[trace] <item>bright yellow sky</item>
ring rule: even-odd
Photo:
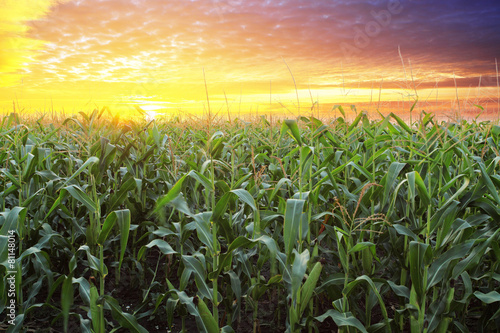
[[[64,110],[70,112],[107,106],[115,113],[139,104],[145,111],[198,113],[207,109],[204,70],[212,112],[226,113],[228,104],[232,113],[265,112],[270,109],[297,114],[298,107],[294,84],[288,65],[297,85],[301,113],[306,113],[316,100],[325,111],[335,104],[366,103],[371,101],[374,109],[380,101],[395,101],[407,109],[417,93],[420,100],[452,102],[456,97],[455,78],[460,99],[478,102],[496,108],[498,95],[495,59],[498,49],[484,46],[495,36],[485,28],[474,38],[485,48],[474,51],[461,44],[472,39],[463,30],[470,26],[479,29],[475,21],[469,22],[448,14],[450,9],[442,8],[447,25],[417,24],[435,12],[413,4],[390,0],[386,1],[356,2],[332,0],[307,1],[303,0],[274,1],[212,0],[0,0],[0,109],[11,112],[13,102],[28,111]],[[457,19],[462,21],[463,29],[454,23]],[[404,62],[404,68],[398,51],[399,45]],[[442,41],[450,41],[446,48]]]

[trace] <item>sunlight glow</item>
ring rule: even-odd
[[[494,11],[476,21],[470,11],[459,29],[452,25],[445,29],[446,15],[440,20],[431,20],[433,13],[447,8],[430,9],[407,1],[392,14],[389,22],[369,33],[362,32],[378,24],[374,15],[388,9],[385,1],[356,4],[346,1],[319,0],[296,5],[296,0],[280,1],[179,1],[91,0],[0,0],[2,5],[0,16],[0,48],[7,51],[0,54],[0,109],[11,109],[13,100],[26,109],[45,109],[47,105],[59,109],[79,111],[81,106],[108,106],[113,113],[134,108],[130,104],[139,106],[145,111],[208,113],[207,91],[212,110],[215,114],[270,112],[303,113],[318,105],[326,112],[335,104],[392,102],[410,104],[418,98],[420,102],[427,100],[453,102],[457,97],[479,103],[484,100],[500,109],[500,98],[495,61],[498,54],[498,36],[487,33],[475,34],[483,27],[493,27]],[[421,23],[412,18],[411,12],[425,20]],[[443,36],[428,32],[433,29],[443,31]],[[429,24],[429,31],[417,28]],[[475,41],[475,47],[466,47],[470,41]]]
[[[165,109],[165,107],[160,105],[156,105],[144,104],[139,106],[141,107],[140,108],[145,111],[154,111],[158,110]]]

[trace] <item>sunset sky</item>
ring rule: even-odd
[[[334,104],[389,101],[410,103],[418,94],[420,102],[440,101],[449,106],[457,98],[477,102],[496,110],[499,98],[496,59],[500,59],[500,1],[440,0],[374,0],[368,1],[310,0],[76,0],[0,0],[0,110],[11,112],[14,101],[21,109],[33,111],[64,110],[70,112],[106,106],[116,112],[137,104],[147,111],[197,113],[207,109],[204,73],[212,111],[226,113],[228,104],[232,113],[274,109],[298,113],[295,79],[301,111],[309,110],[314,102],[326,108]]]

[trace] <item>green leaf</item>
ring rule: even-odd
[[[7,328],[6,333],[17,333],[22,331],[24,320],[24,314],[17,314],[14,323],[14,325],[9,325],[8,330]]]
[[[182,185],[185,179],[188,175],[189,174],[184,174],[168,192],[165,196],[161,197],[156,203],[156,208],[155,206],[154,212],[157,213],[165,206],[170,202],[172,201],[181,193]]]
[[[411,230],[404,226],[399,224],[394,224],[393,227],[396,231],[398,234],[410,237],[413,241],[418,241],[418,238]]]
[[[100,322],[101,317],[100,316],[101,309],[99,305],[98,306],[98,301],[99,295],[96,286],[91,285],[90,290],[90,310],[92,322],[92,325],[94,329],[94,332],[99,332],[100,330],[101,323]]]
[[[450,318],[445,315],[449,312],[450,305],[453,299],[454,293],[454,288],[449,288],[444,296],[436,299],[435,301],[431,303],[427,311],[426,316],[426,320],[428,323],[428,331],[431,332],[435,331],[445,333],[448,331],[446,329],[449,324]]]
[[[335,323],[338,327],[348,326],[349,327],[353,327],[357,329],[363,333],[368,333],[362,323],[349,312],[344,313],[340,313],[339,311],[333,309],[327,310],[327,312],[320,316],[313,318],[321,322],[323,322],[327,318],[332,318]]]
[[[96,156],[91,156],[77,171],[62,184],[62,188],[63,187],[67,184],[73,179],[79,175],[80,173],[84,171],[86,167],[92,164],[99,163],[99,158],[95,157]]]
[[[91,321],[88,319],[84,319],[79,313],[80,325],[80,331],[83,333],[91,333],[93,332],[91,328]]]
[[[293,254],[294,252],[294,259],[293,263],[291,267],[292,268],[291,275],[291,287],[292,291],[291,296],[294,307],[298,301],[301,301],[297,298],[297,294],[302,284],[303,279],[306,271],[310,256],[309,250],[305,249],[300,255],[294,248]]]
[[[110,204],[108,210],[109,211],[110,211],[114,210],[117,206],[121,205],[130,193],[130,191],[131,191],[137,188],[137,184],[136,180],[132,177],[131,177],[120,186],[120,187],[114,194],[110,199]]]
[[[117,216],[115,212],[113,212],[107,216],[104,222],[100,233],[98,239],[98,244],[103,245],[103,244],[107,239],[109,235],[109,234],[114,226],[117,219]]]
[[[456,265],[453,270],[451,278],[454,279],[459,275],[468,270],[475,267],[481,260],[486,250],[489,246],[491,242],[495,239],[500,231],[500,229],[497,229],[494,234],[487,239],[488,240],[483,241],[481,245],[474,247],[470,254]]]
[[[197,308],[199,312],[201,318],[207,330],[207,333],[218,333],[220,332],[219,327],[217,322],[208,308],[206,304],[201,297],[197,298]]]
[[[482,177],[482,181],[484,181],[489,191],[489,192],[493,197],[498,205],[500,205],[500,196],[499,196],[497,187],[494,185],[483,163],[481,162],[477,163],[478,167],[479,166],[481,173]]]
[[[116,211],[112,212],[117,216],[117,221],[119,229],[120,235],[120,254],[119,265],[118,270],[120,271],[124,256],[127,246],[129,235],[131,223],[131,215],[129,209]],[[119,279],[119,274],[118,277]]]
[[[269,202],[271,202],[274,198],[278,192],[286,183],[291,184],[291,180],[287,178],[281,178],[275,186],[271,194],[268,199]]]
[[[383,189],[382,206],[385,206],[390,195],[392,193],[394,184],[399,174],[406,165],[406,163],[392,162],[386,174],[381,182]]]
[[[193,301],[195,299],[192,297],[188,297],[186,293],[184,291],[180,291],[173,289],[172,288],[171,292],[176,294],[179,299],[180,302],[185,305],[191,315],[194,316],[199,330],[201,332],[207,332],[207,329],[204,322],[201,317],[197,307],[195,305]]]
[[[86,245],[82,245],[77,251],[77,252],[84,251],[86,251],[85,252],[87,256],[87,260],[90,268],[94,270],[99,272],[101,275],[105,276],[108,274],[108,270],[106,265],[103,265],[103,271],[101,271],[100,266],[100,261],[98,258],[91,254],[90,248]],[[70,259],[70,271],[73,271],[76,265],[76,263],[72,263],[74,259]],[[75,253],[75,257],[72,257],[76,259],[76,255]]]
[[[322,264],[319,262],[317,262],[309,274],[307,279],[304,283],[300,290],[300,302],[299,317],[301,317],[309,303],[312,296],[317,283],[321,274],[322,268]]]
[[[64,188],[72,197],[84,205],[89,209],[89,211],[93,213],[97,212],[98,207],[97,206],[95,202],[83,191],[77,186],[75,185],[71,185]]]
[[[23,225],[27,212],[27,208],[15,206],[9,211],[0,213],[3,215],[4,221],[2,226],[0,229],[0,235],[5,236],[9,235],[9,232],[15,230],[19,230],[22,223]],[[1,252],[0,253],[0,259],[5,255],[5,259],[1,261],[3,262],[7,257],[7,251],[4,252],[4,248],[0,248]],[[7,246],[7,243],[4,244]]]
[[[72,274],[68,275],[70,276],[66,276],[62,286],[61,297],[61,307],[63,316],[64,326],[64,331],[67,332],[68,330],[68,325],[69,313],[71,306],[73,303],[73,287],[72,283],[73,281]]]
[[[90,284],[85,278],[82,277],[78,278],[73,278],[72,282],[73,284],[77,283],[79,286],[79,294],[82,299],[85,303],[87,305],[91,304],[90,303]]]
[[[374,256],[375,254],[375,244],[374,244],[370,242],[359,242],[347,252],[349,254],[361,251],[364,249],[369,248]]]
[[[500,294],[496,291],[492,291],[486,294],[479,291],[474,292],[474,294],[476,297],[484,303],[489,304],[500,301]]]
[[[182,213],[188,216],[192,217],[193,215],[189,208],[185,198],[183,194],[181,193],[175,198],[171,201],[167,203],[167,206],[177,210]]]
[[[363,112],[359,114],[358,114],[351,124],[347,130],[348,134],[347,136],[349,136],[351,135],[353,131],[359,123],[361,119],[362,118],[364,113]]]
[[[232,242],[235,237],[227,219],[224,219],[224,215],[228,207],[229,203],[231,199],[234,194],[228,192],[223,195],[217,202],[213,212],[212,219],[217,225],[221,227],[222,232],[223,232],[225,237],[228,242]]]
[[[229,192],[232,193],[236,195],[239,199],[247,204],[255,211],[257,210],[257,209],[254,198],[253,198],[249,192],[243,189],[236,189]]]
[[[373,292],[377,298],[380,306],[381,307],[381,311],[385,321],[387,330],[390,332],[391,331],[390,326],[388,315],[385,304],[379,292],[379,291],[370,277],[366,275],[362,275],[355,280],[351,282],[344,288],[343,293],[344,295],[348,296],[357,285],[364,282],[368,285]]]
[[[136,318],[132,315],[128,313],[122,311],[119,305],[117,300],[112,297],[108,295],[101,296],[106,300],[106,303],[110,305],[112,312],[113,317],[122,327],[130,330],[130,332],[139,333],[149,333],[146,329],[138,323]]]
[[[409,247],[409,255],[410,273],[412,282],[412,286],[414,286],[416,292],[420,300],[424,295],[427,281],[424,281],[424,260],[427,255],[426,252],[430,249],[429,244],[411,241]]]
[[[264,235],[256,239],[252,239],[242,236],[237,237],[229,246],[226,252],[220,256],[218,269],[214,271],[209,274],[209,279],[213,279],[219,276],[221,271],[223,270],[226,265],[230,264],[230,259],[232,258],[232,254],[236,249],[243,248],[251,248],[260,242],[266,246],[269,251],[271,258],[275,258],[278,250],[276,244],[275,240],[268,236]]]
[[[120,234],[120,252],[118,272],[118,279],[128,240],[130,228],[131,219],[130,212],[128,209],[111,212],[106,218],[103,224],[103,226],[98,239],[98,244],[102,245],[108,237],[110,232],[115,224],[118,223]]]
[[[13,175],[6,169],[2,169],[1,171],[12,183],[16,188],[20,188],[21,186],[20,182],[19,184],[19,179],[18,179]]]
[[[147,248],[150,248],[154,246],[158,247],[158,248],[162,254],[167,255],[171,254],[175,254],[178,253],[174,250],[172,248],[167,242],[161,239],[155,239],[146,245],[142,247],[141,248],[138,253],[137,258],[139,261],[143,258]]]
[[[214,190],[214,187],[209,179],[199,172],[195,170],[191,170],[187,175],[201,183],[205,188],[210,190]]]
[[[288,257],[291,253],[298,241],[298,234],[302,217],[303,208],[306,200],[292,199],[288,199],[286,202],[286,206],[284,224],[284,236],[285,252]]]
[[[407,124],[399,117],[393,113],[391,112],[390,116],[400,125],[408,134],[412,135],[413,133],[413,132]]]
[[[314,155],[314,147],[311,147],[305,146],[301,148],[300,153],[300,166],[303,178],[308,177],[309,174],[306,172],[311,166],[313,161],[312,158]]]
[[[206,282],[206,271],[201,262],[197,258],[193,256],[183,255],[182,259],[187,268],[192,270],[194,273],[196,286],[197,286],[199,291],[202,296],[207,298],[213,301],[213,295],[211,291]]]
[[[417,186],[418,191],[420,195],[420,197],[419,197],[422,202],[422,206],[426,207],[429,205],[431,198],[423,180],[420,175],[417,171],[414,171],[406,174],[409,181],[414,182]]]
[[[202,243],[206,245],[211,253],[214,253],[214,243],[213,245],[214,239],[210,227],[210,221],[212,214],[211,212],[203,212],[205,213],[200,213],[193,216],[195,223],[198,238]]]
[[[458,244],[457,244],[450,249],[433,262],[429,268],[428,272],[429,282],[428,280],[427,290],[443,280],[450,264],[454,260],[462,258],[466,255],[474,244],[473,240]]]
[[[389,286],[396,295],[408,299],[410,298],[410,291],[408,288],[408,287],[401,285],[397,285],[393,282],[389,280],[386,281]]]
[[[302,142],[299,129],[296,120],[286,119],[288,120],[284,120],[284,124],[290,131],[292,135],[292,136],[299,145],[302,145]]]

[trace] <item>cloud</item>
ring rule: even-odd
[[[0,6],[2,10],[0,13],[0,49],[2,49],[2,53],[0,53],[0,86],[8,86],[17,83],[19,75],[16,74],[21,70],[27,67],[28,64],[34,61],[38,51],[42,49],[44,45],[44,41],[39,40],[27,37],[30,30],[29,21],[37,20],[45,16],[58,2],[51,0],[0,0]]]
[[[500,55],[500,10],[497,1],[482,0],[478,1],[382,0],[361,1],[321,0],[255,0],[251,1],[233,0],[78,0],[61,2],[37,0],[1,0],[8,10],[0,14],[0,47],[12,51],[0,54],[0,71],[9,75],[2,74],[3,85],[15,83],[18,73],[26,73],[25,85],[33,91],[49,92],[52,87],[78,87],[94,96],[148,95],[162,96],[166,99],[194,99],[193,95],[204,97],[203,67],[211,93],[221,96],[225,91],[236,96],[240,93],[265,94],[272,83],[274,93],[289,92],[294,86],[283,58],[290,67],[299,89],[340,87],[344,83],[356,87],[369,87],[383,79],[391,87],[404,86],[405,73],[397,50],[400,46],[407,75],[413,74],[422,87],[433,87],[436,81],[450,87],[453,76],[476,79],[460,79],[456,82],[464,87],[481,76],[492,76],[495,70],[494,59]]]

